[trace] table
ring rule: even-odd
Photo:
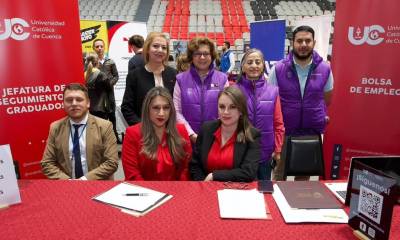
[[[216,182],[135,182],[135,184],[172,194],[173,198],[163,205],[143,217],[138,218],[122,213],[119,209],[91,200],[94,196],[107,190],[120,183],[119,181],[89,181],[19,180],[22,203],[11,206],[7,209],[0,211],[0,239],[4,240],[9,239],[208,239],[282,239],[354,239],[351,228],[346,224],[286,224],[283,219],[271,195],[264,195],[272,216],[273,220],[238,220],[220,219],[216,190],[223,189],[223,183]],[[400,206],[396,205],[392,220],[391,239],[400,239]],[[252,183],[251,187],[256,187],[256,183]]]

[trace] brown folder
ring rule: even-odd
[[[342,208],[341,204],[334,197],[322,183],[314,181],[297,181],[291,182],[285,181],[287,182],[278,182],[277,184],[286,199],[288,203],[292,208],[307,209],[333,209]]]

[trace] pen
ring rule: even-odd
[[[146,193],[127,193],[122,195],[126,196],[147,196],[150,194]]]
[[[343,217],[335,215],[323,215],[323,217],[334,218],[339,219],[343,219]]]

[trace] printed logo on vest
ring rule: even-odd
[[[293,73],[291,71],[287,71],[287,73],[286,74],[288,79],[291,79],[293,77]]]

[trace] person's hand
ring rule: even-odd
[[[272,155],[272,158],[277,162],[279,162],[281,159],[281,153],[274,152]]]
[[[326,125],[327,123],[328,125],[330,121],[330,117],[326,115],[325,118]]]
[[[87,176],[82,176],[82,177],[77,180],[89,180],[85,177]]]
[[[281,153],[274,152],[272,155],[272,160],[270,161],[270,165],[271,169],[275,169],[275,168],[278,164],[279,161],[280,163],[281,157]]]
[[[203,180],[206,181],[213,181],[213,177],[212,173],[209,173],[205,179]]]
[[[195,144],[197,139],[197,135],[198,136],[196,133],[192,133],[194,134],[190,135],[190,139],[193,144]]]

